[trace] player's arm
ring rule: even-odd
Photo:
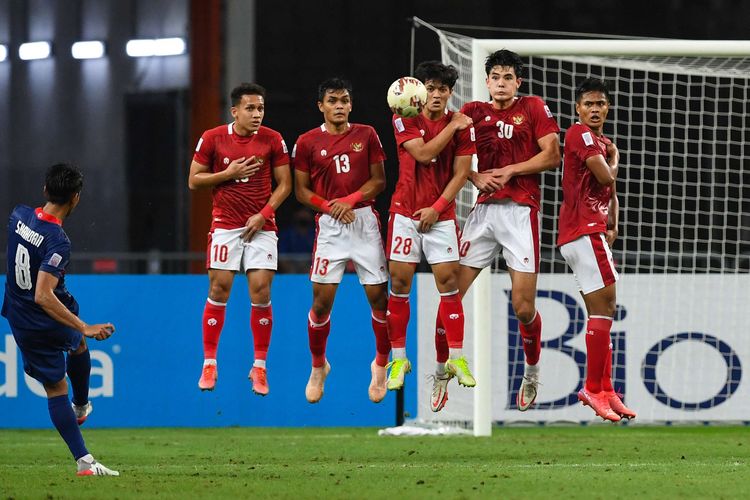
[[[267,219],[273,218],[276,210],[292,191],[292,180],[290,167],[288,163],[273,168],[273,173],[276,183],[276,187],[271,194],[266,204],[259,213],[252,216],[247,220],[244,231],[242,232],[241,237],[244,241],[250,241],[255,234],[262,228]]]
[[[464,130],[472,125],[472,119],[461,113],[457,112],[452,115],[451,120],[447,126],[435,137],[425,143],[423,139],[419,138],[412,139],[403,143],[404,149],[418,162],[424,164],[429,164],[433,158],[438,156],[452,139],[454,135],[457,131]]]
[[[450,204],[465,184],[471,168],[472,155],[463,155],[454,157],[453,170],[453,176],[446,186],[438,199],[431,206],[420,209],[415,212],[413,216],[419,216],[420,220],[418,228],[420,232],[428,232],[437,221],[440,215]]]
[[[613,142],[607,145],[607,159],[605,160],[604,156],[598,154],[585,159],[586,166],[592,173],[601,185],[614,185],[618,173],[619,155],[619,151]]]
[[[614,182],[611,187],[612,191],[609,203],[608,211],[607,230],[606,228],[605,238],[610,247],[612,247],[619,233],[618,226],[619,228],[619,200],[616,191],[616,182]]]
[[[208,165],[204,165],[194,160],[191,164],[188,182],[189,188],[193,190],[212,187],[228,181],[243,179],[248,178],[256,174],[260,168],[261,163],[256,161],[255,155],[248,158],[242,157],[234,160],[222,171],[213,173]]]
[[[384,163],[381,161],[370,165],[369,169],[370,173],[370,177],[359,189],[345,197],[332,200],[328,203],[330,207],[330,215],[339,220],[345,214],[351,211],[354,206],[361,201],[373,199],[385,189],[385,176]]]
[[[559,137],[557,133],[550,133],[537,140],[540,151],[528,160],[515,164],[511,164],[496,170],[495,178],[504,186],[512,177],[519,175],[528,175],[538,173],[556,168],[560,165],[561,159]]]
[[[91,337],[97,340],[103,340],[109,337],[114,331],[114,325],[110,323],[88,325],[79,318],[64,306],[57,297],[54,292],[59,280],[55,275],[39,270],[37,278],[34,300],[51,318],[60,323],[76,330],[80,331],[87,337]]]
[[[331,214],[331,208],[329,201],[312,191],[312,185],[309,172],[295,168],[294,181],[296,199],[302,204],[322,213]],[[339,217],[339,220],[346,224],[350,223],[354,221],[354,213],[350,211]]]

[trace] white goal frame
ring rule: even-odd
[[[651,39],[614,40],[610,39],[473,39],[471,44],[472,56],[472,101],[487,101],[488,97],[484,64],[486,57],[496,50],[503,49],[511,50],[523,56],[560,56],[564,55],[587,56],[627,56],[746,57],[750,56],[750,41]],[[473,431],[474,436],[490,436],[492,432],[491,346],[490,338],[491,326],[490,312],[491,282],[489,269],[485,269],[478,276],[472,288],[475,299],[473,306],[474,328],[474,371],[480,383],[474,388]],[[439,33],[444,44],[443,35]]]

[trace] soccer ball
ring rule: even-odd
[[[413,117],[418,115],[421,111],[427,99],[427,92],[423,83],[414,77],[403,77],[393,82],[387,93],[387,101],[389,106],[393,113],[403,117]]]

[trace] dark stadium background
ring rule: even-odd
[[[8,214],[15,203],[40,204],[43,169],[57,161],[76,161],[86,172],[84,199],[75,218],[66,227],[77,255],[70,272],[182,272],[201,269],[190,265],[186,252],[201,252],[205,244],[205,226],[209,209],[205,196],[194,198],[188,190],[186,179],[194,142],[201,131],[229,120],[225,95],[240,80],[256,80],[268,89],[266,125],[281,131],[290,148],[298,135],[322,122],[315,104],[317,82],[335,74],[349,78],[354,84],[354,111],[350,120],[375,125],[387,151],[388,192],[379,199],[378,208],[384,213],[396,178],[395,152],[384,91],[393,80],[410,72],[411,25],[406,18],[415,15],[432,23],[656,37],[708,39],[747,39],[750,3],[737,0],[576,1],[540,2],[382,0],[375,2],[346,1],[136,0],[0,0],[0,42],[9,48],[8,59],[0,63],[0,214]],[[186,55],[135,60],[124,54],[127,39],[181,36],[189,41]],[[70,58],[69,44],[79,39],[105,39],[109,55],[103,60],[79,61]],[[41,61],[19,61],[15,53],[20,42],[33,40],[53,41],[53,58]],[[416,32],[416,60],[439,58],[437,37],[423,27]],[[453,28],[458,32],[480,37],[539,37],[543,35]],[[296,203],[291,197],[277,214],[281,226],[289,225]],[[5,250],[6,234],[0,231],[0,253]]]

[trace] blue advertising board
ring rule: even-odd
[[[272,287],[273,331],[268,357],[269,396],[254,396],[247,376],[253,361],[253,347],[249,324],[250,307],[245,276],[237,276],[227,308],[227,315],[218,350],[219,379],[214,392],[202,392],[196,387],[202,364],[201,318],[209,281],[205,275],[132,275],[119,276],[71,275],[65,281],[81,305],[81,318],[88,322],[113,322],[118,331],[107,341],[88,340],[92,356],[91,399],[95,409],[86,427],[215,426],[389,426],[395,424],[395,393],[389,393],[381,404],[370,403],[367,392],[370,379],[370,364],[376,351],[369,306],[355,275],[346,275],[338,290],[326,354],[332,367],[321,402],[311,406],[303,395],[311,367],[306,323],[312,295],[310,283],[306,275],[277,275]],[[23,373],[23,363],[6,320],[0,316],[0,428],[47,428],[50,424],[43,388]],[[416,415],[416,383],[406,384],[406,411]],[[416,310],[413,310],[408,333],[413,356],[416,360]],[[5,277],[0,277],[0,285],[4,291]]]

